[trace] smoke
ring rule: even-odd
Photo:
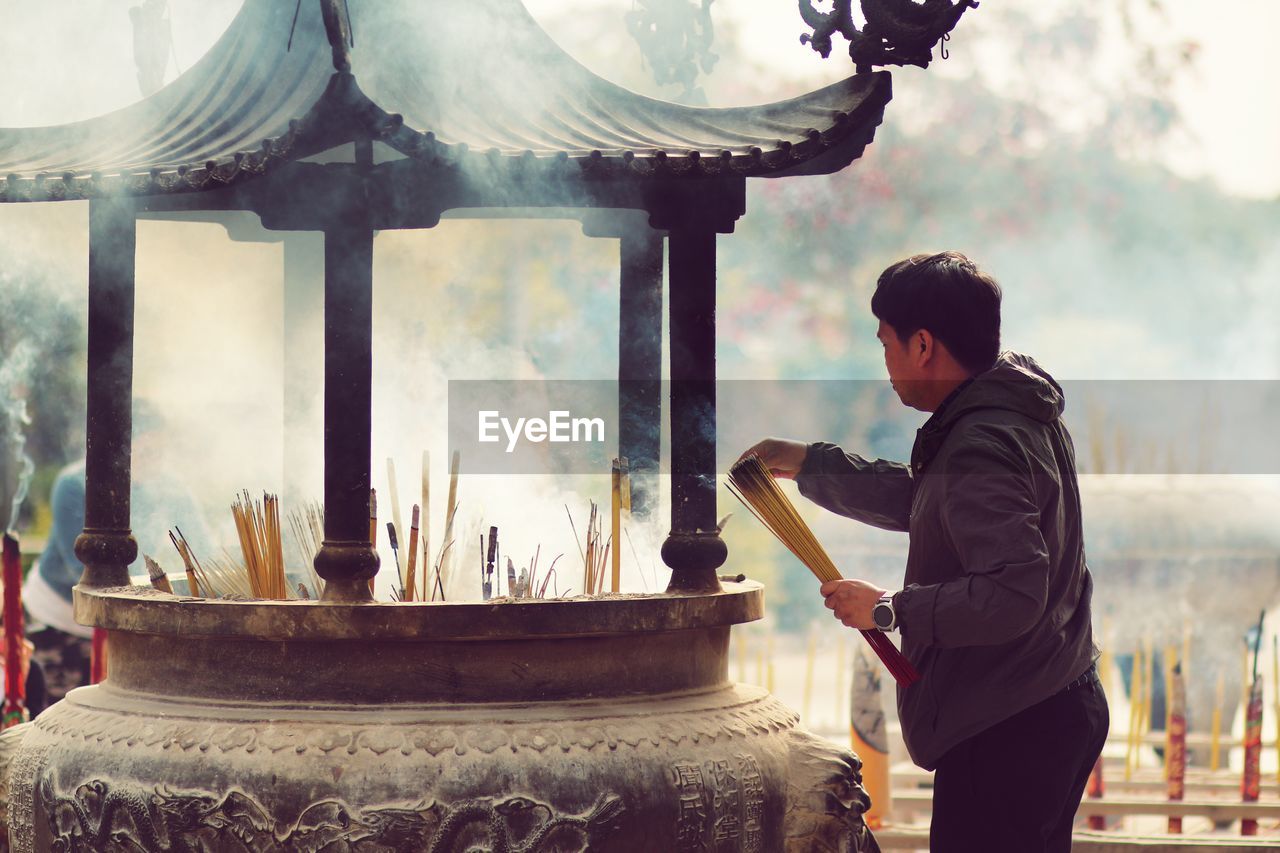
[[[1117,180],[1141,171],[1094,148],[1053,147],[1042,122],[1018,137],[1016,125],[1063,109],[1059,92],[1018,93],[1012,101],[1044,100],[1043,111],[1002,102],[978,80],[960,79],[944,65],[926,75],[903,71],[885,125],[865,159],[835,177],[752,183],[748,216],[720,244],[720,372],[724,377],[880,377],[882,368],[867,325],[866,298],[877,268],[924,243],[962,246],[986,262],[1006,284],[1010,344],[1035,354],[1056,373],[1085,377],[1204,373],[1238,376],[1244,364],[1264,374],[1277,362],[1266,287],[1275,263],[1259,264],[1238,246],[1263,239],[1232,224],[1261,218],[1209,194],[1184,192],[1163,172],[1127,184]],[[321,497],[320,279],[280,291],[288,249],[271,242],[234,242],[217,226],[146,222],[140,227],[136,393],[163,411],[167,427],[154,441],[135,436],[135,461],[185,485],[209,527],[200,544],[207,553],[234,546],[227,507],[239,488],[280,490],[293,503]],[[450,379],[612,379],[618,339],[616,242],[583,237],[575,220],[555,222],[445,222],[428,232],[380,234],[375,249],[375,375],[372,468],[384,521],[390,511],[384,460],[396,459],[402,530],[420,490],[420,454],[432,454],[430,540],[441,543],[448,481],[447,384]],[[508,57],[543,57],[543,49],[525,51],[514,20],[494,30],[455,31],[474,62],[425,68],[405,45],[437,43],[441,33],[408,31],[393,50],[377,51],[381,3],[356,3],[356,71],[364,90],[393,112],[417,89],[438,100],[404,119],[419,130],[438,130],[449,110],[470,106],[486,132],[501,135],[507,110],[480,107],[552,101],[571,81],[548,64],[522,80],[501,73]],[[560,570],[573,563],[578,549],[564,511],[568,503],[581,539],[589,500],[608,505],[607,474],[561,480],[476,475],[463,457],[457,541],[458,596],[478,594],[477,533],[499,525],[503,550],[522,566],[541,545],[541,563],[563,552]],[[898,455],[914,424],[883,425],[896,400],[850,399],[838,393],[801,401],[787,395],[733,405],[727,395],[717,421],[721,464],[766,433],[849,441],[878,455]],[[85,45],[115,44],[115,53],[65,62],[34,40],[4,42],[15,62],[49,70],[44,82],[24,76],[20,89],[67,94],[4,104],[20,116],[0,124],[51,123],[89,115],[137,98],[126,11],[117,3],[119,33]],[[807,59],[810,76],[801,81],[774,68],[741,74],[752,62],[732,44],[734,2],[717,0],[717,51],[724,57],[706,83],[713,101],[755,102],[804,91],[850,70],[812,57],[789,36],[781,40]],[[579,27],[573,52],[594,54],[593,67],[637,88],[654,90],[615,4],[596,3],[594,16],[562,13],[557,20]],[[42,263],[74,265],[72,282],[82,287],[83,221],[28,242],[14,233],[60,217],[83,218],[83,205],[4,211],[6,251]],[[665,571],[656,557],[667,519],[665,506],[628,541],[628,589],[661,588]],[[899,538],[870,532],[844,550],[848,560],[892,580]],[[748,534],[754,522],[743,512],[728,529],[733,567],[768,573],[774,556]],[[182,34],[199,15],[196,5],[173,2],[175,40],[188,68],[199,52]],[[134,507],[139,536],[160,541],[174,514]],[[74,10],[74,26],[107,33],[105,12]],[[1218,285],[1227,279],[1253,282],[1253,303]],[[1251,349],[1253,336],[1222,334],[1223,328],[1265,333],[1266,356]],[[824,435],[807,411],[843,413]],[[380,531],[384,597],[393,558]],[[70,32],[52,25],[11,28],[10,32]],[[473,183],[491,179],[484,168],[463,175]],[[1194,211],[1205,219],[1169,217],[1174,208]],[[1260,306],[1240,325],[1241,304]],[[210,42],[222,25],[202,20]],[[538,189],[553,195],[561,190],[552,179]],[[213,17],[237,4],[221,0]]]
[[[23,393],[23,387],[31,367],[34,348],[29,341],[19,341],[10,352],[0,354],[0,447],[0,513],[7,513],[0,516],[7,519],[4,530],[16,529],[19,510],[26,496],[35,465],[26,451],[25,429],[31,423]]]

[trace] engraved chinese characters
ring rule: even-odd
[[[679,851],[740,851],[750,853],[763,850],[764,837],[763,828],[765,789],[758,762],[754,755],[739,753],[730,758],[708,760],[702,763],[677,762],[673,766],[673,779],[679,798],[676,834]]]

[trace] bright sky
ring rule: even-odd
[[[1196,75],[1180,84],[1177,94],[1193,138],[1168,156],[1168,162],[1184,174],[1209,176],[1234,193],[1267,197],[1280,195],[1280,99],[1275,92],[1280,78],[1280,52],[1274,45],[1280,29],[1280,3],[1275,0],[1167,0],[1173,35],[1198,41],[1202,48]],[[141,0],[98,0],[94,3],[9,3],[4,27],[0,29],[0,126],[58,124],[115,109],[137,99],[128,10]],[[797,42],[802,28],[793,0],[715,0],[713,11],[719,28],[734,27],[745,51],[759,63],[803,87],[815,86],[849,74],[849,63],[834,55],[825,62]],[[241,4],[241,0],[170,0],[177,63],[187,69],[214,42]],[[634,5],[632,0],[526,0],[526,5],[572,53],[575,39],[590,38],[590,34],[562,28],[565,10],[587,6],[617,9],[619,18]],[[1047,0],[1003,0],[1038,7]],[[962,49],[964,21],[956,35],[956,49]],[[593,69],[609,77],[607,68]]]

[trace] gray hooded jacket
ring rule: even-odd
[[[812,444],[796,481],[802,494],[827,509],[877,527],[910,533],[904,588],[895,598],[904,652],[923,676],[912,687],[898,689],[898,710],[908,751],[916,764],[931,770],[951,747],[1049,697],[1083,674],[1095,658],[1090,619],[1092,580],[1085,561],[1074,449],[1061,415],[1065,406],[1061,387],[1028,356],[1004,352],[993,367],[957,389],[917,433],[910,465],[882,460],[869,461],[826,443]]]

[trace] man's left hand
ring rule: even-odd
[[[875,627],[872,615],[873,608],[886,590],[862,580],[848,579],[825,582],[820,588],[820,592],[825,598],[825,606],[834,611],[835,617],[848,627],[864,630],[873,630]]]

